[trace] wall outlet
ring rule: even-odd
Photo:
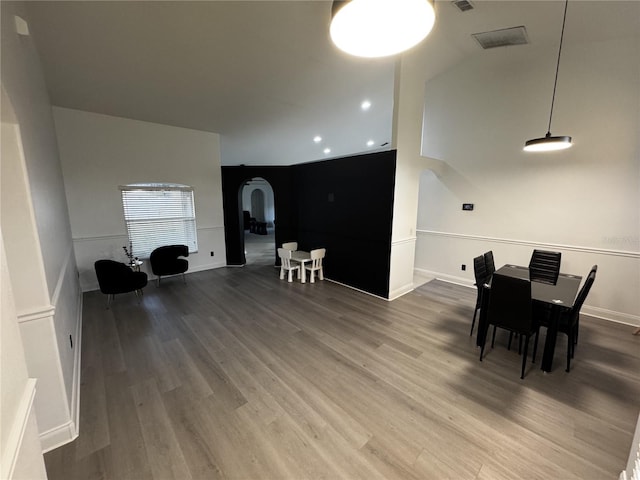
[[[461,265],[461,270],[464,271],[466,271],[466,265],[464,264]]]
[[[210,253],[210,257],[211,255],[213,258],[214,254],[214,251],[211,251]]]

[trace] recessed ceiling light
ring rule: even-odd
[[[322,151],[326,154],[328,154],[332,151],[331,150],[330,148],[326,148]]]
[[[367,100],[364,100],[361,105],[361,109],[366,111],[367,110],[371,107],[371,102]]]
[[[322,141],[322,137],[320,136],[315,136],[313,139],[314,142],[317,143],[321,142]]]
[[[374,141],[372,140],[368,140],[367,142],[367,146],[369,146],[369,147],[374,145]]]

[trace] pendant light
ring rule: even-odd
[[[568,0],[565,0],[565,5],[563,21],[559,49],[554,84],[549,121],[548,130],[545,137],[533,139],[526,141],[524,148],[524,151],[535,152],[542,152],[560,150],[570,148],[572,145],[572,140],[570,136],[552,136],[550,131],[557,84],[559,66],[560,62],[566,18],[568,4]]]
[[[433,27],[435,20],[435,10],[430,0],[361,0],[341,1],[335,0],[332,5],[332,19],[330,27],[330,35],[333,42],[338,48],[351,55],[370,58],[390,56],[406,50],[420,43],[429,33]]]

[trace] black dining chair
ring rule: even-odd
[[[479,256],[474,258],[474,267],[475,285],[477,288],[477,295],[473,318],[470,333],[470,337],[473,333],[473,330],[475,325],[476,317],[478,311],[481,307],[482,303],[483,284],[487,281],[488,277],[485,264],[484,256]]]
[[[539,333],[539,325],[533,317],[532,310],[531,283],[527,280],[498,274],[494,274],[491,281],[491,285],[487,316],[488,323],[511,332],[519,334],[521,339],[524,335],[524,349],[522,356],[521,379],[524,378],[525,369],[529,343],[531,336],[535,334],[532,362],[535,362]],[[480,361],[482,361],[485,345],[484,341],[481,346]],[[492,348],[494,343],[492,340]]]
[[[529,265],[529,272],[530,280],[533,281],[555,285],[559,275],[561,260],[561,252],[547,251],[534,249]]]
[[[566,372],[570,372],[570,366],[571,360],[574,356],[578,333],[580,311],[586,299],[595,280],[598,265],[594,265],[577,295],[574,304],[572,308],[562,313],[558,321],[558,331],[567,335],[567,360]],[[546,313],[537,319],[541,326],[549,327],[550,315]]]
[[[576,321],[576,325],[574,329],[574,345],[577,345],[579,329],[579,315]],[[591,271],[590,269],[590,274],[594,274],[594,279],[595,281],[595,276],[597,272],[598,268],[598,266],[597,265],[593,265]]]
[[[484,257],[485,265],[488,277],[492,275],[496,270],[495,265],[493,252],[491,250],[484,253]]]

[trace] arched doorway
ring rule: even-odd
[[[244,230],[244,252],[247,265],[274,265],[275,253],[275,217],[274,194],[273,189],[267,180],[261,177],[256,177],[244,182],[241,193]],[[250,219],[247,224],[246,218]]]

